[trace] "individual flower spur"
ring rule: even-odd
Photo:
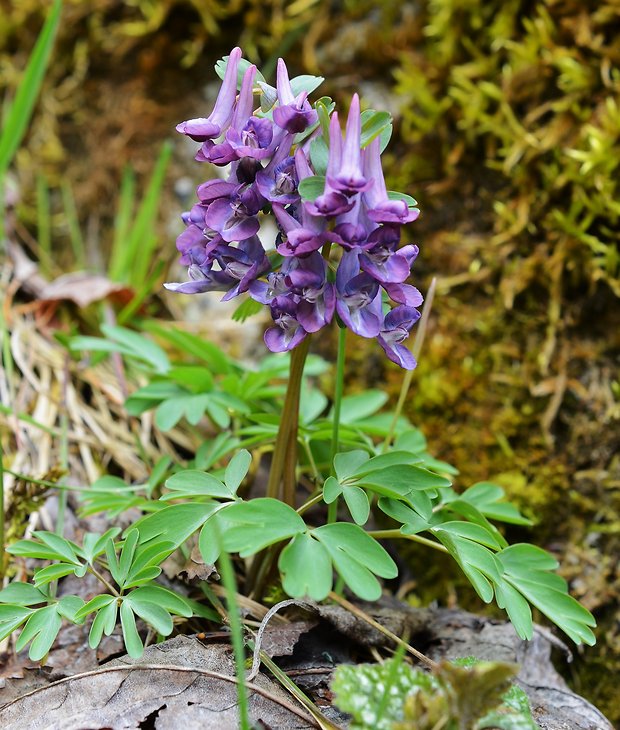
[[[195,159],[225,169],[226,179],[211,179],[197,187],[198,202],[183,217],[187,229],[176,240],[182,263],[188,266],[189,281],[164,285],[170,290],[188,294],[222,290],[224,301],[244,293],[270,308],[274,324],[265,332],[265,343],[272,352],[289,351],[334,320],[362,337],[376,338],[390,360],[407,369],[415,368],[415,360],[403,343],[419,316],[421,292],[406,282],[418,252],[417,245],[401,245],[401,228],[419,217],[416,201],[406,194],[387,192],[380,157],[391,133],[391,120],[385,112],[361,111],[357,93],[352,98],[343,136],[334,103],[326,96],[311,105],[307,97],[324,79],[307,75],[290,79],[284,60],[278,60],[276,89],[270,86],[256,67],[244,60],[238,47],[218,63],[215,68],[223,80],[213,111],[207,118],[192,119],[178,125],[176,130],[201,144]],[[271,215],[278,228],[277,239],[267,245],[260,237],[260,220]]]

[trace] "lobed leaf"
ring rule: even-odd
[[[325,600],[332,587],[332,563],[329,555],[324,546],[309,533],[302,533],[295,536],[282,551],[277,565],[282,575],[282,586],[286,593],[295,598],[310,597],[317,601]]]

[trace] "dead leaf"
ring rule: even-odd
[[[40,302],[49,302],[66,300],[74,302],[78,306],[82,308],[90,304],[107,298],[111,298],[121,303],[125,304],[132,299],[133,291],[124,285],[114,282],[104,276],[83,271],[66,274],[59,277],[44,286],[37,297]]]
[[[210,730],[234,730],[238,727],[237,692],[232,651],[228,645],[203,645],[194,638],[179,636],[173,639],[146,649],[140,661],[124,657],[94,671],[66,678],[41,689],[36,689],[4,706],[0,711],[0,727],[6,730],[81,730],[86,727],[103,727],[115,730],[130,730],[148,726],[158,730]],[[314,722],[275,681],[264,675],[260,675],[248,686],[250,719],[253,723],[281,730],[303,730],[316,727]]]
[[[279,657],[292,655],[297,644],[301,636],[307,633],[317,625],[317,621],[296,621],[283,625],[271,625],[267,626],[262,636],[261,648],[269,657]]]

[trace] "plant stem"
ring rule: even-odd
[[[273,453],[271,466],[267,488],[267,497],[278,498],[282,497],[287,504],[294,507],[295,477],[295,470],[297,459],[297,436],[299,401],[304,366],[308,351],[310,338],[306,337],[302,343],[292,351],[290,364],[289,379],[279,428]],[[285,482],[282,493],[280,487],[283,477]]]
[[[249,709],[245,673],[245,656],[243,630],[236,595],[236,585],[233,564],[227,552],[223,551],[219,559],[219,569],[226,594],[228,617],[234,654],[237,682],[237,699],[239,711],[239,727],[243,730],[252,730],[249,718]]]
[[[394,538],[411,540],[445,553],[449,552],[445,546],[433,540],[415,534],[411,535],[404,534],[398,529],[389,530],[369,531],[367,534],[376,539],[383,539]]]
[[[420,321],[418,325],[412,349],[413,356],[417,360],[424,341],[435,292],[437,278],[433,277],[427,293]],[[413,377],[413,370],[410,370],[405,373],[393,419],[388,433],[383,444],[382,451],[385,452],[393,439],[398,420],[402,412],[405,402]]]
[[[339,329],[334,399],[331,450],[331,472],[334,476],[333,464],[333,460],[339,449],[339,431],[342,399],[344,386],[344,375],[346,351],[346,328],[344,327]],[[328,505],[328,523],[332,523],[336,521],[337,516],[338,498]]]
[[[0,440],[0,579],[4,578],[5,566],[5,522],[4,499],[4,471],[3,460],[4,456],[1,439]]]
[[[301,515],[313,506],[323,500],[323,496],[322,491],[311,498],[297,509],[297,513]]]
[[[107,589],[113,596],[119,597],[120,594],[106,579],[94,566],[90,565],[87,570],[98,579]]]

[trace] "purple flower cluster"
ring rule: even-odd
[[[218,98],[210,117],[189,120],[178,125],[176,130],[202,144],[195,159],[230,169],[227,178],[209,180],[197,188],[198,202],[182,217],[187,227],[177,240],[181,263],[188,266],[189,281],[165,284],[168,289],[187,294],[218,290],[226,301],[244,292],[270,308],[274,324],[264,333],[267,346],[272,352],[288,351],[338,317],[343,324],[360,336],[377,339],[390,359],[405,369],[415,368],[415,360],[403,343],[418,318],[422,297],[417,289],[406,283],[419,249],[415,245],[400,246],[401,227],[415,220],[420,213],[401,197],[388,195],[381,165],[379,136],[362,149],[360,104],[357,94],[353,96],[343,139],[337,111],[329,119],[328,154],[324,183],[315,176],[310,153],[311,143],[322,134],[317,112],[307,100],[307,92],[294,94],[284,61],[279,60],[274,102],[269,112],[255,111],[254,98],[257,68],[248,64],[238,88],[241,49],[235,48],[230,54]],[[267,253],[258,236],[261,214],[273,212],[279,229],[275,251]],[[322,186],[322,192],[313,201],[300,196],[300,184],[309,177]]]

